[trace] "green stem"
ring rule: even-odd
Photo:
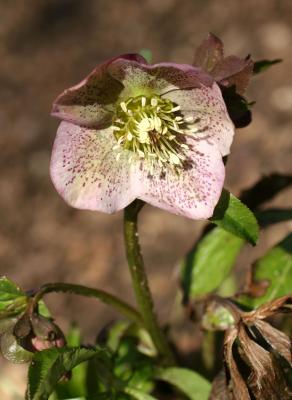
[[[144,321],[138,311],[128,304],[113,295],[101,290],[80,285],[58,282],[56,283],[51,283],[43,285],[38,291],[36,291],[32,298],[32,301],[30,305],[32,311],[36,307],[38,303],[44,295],[50,293],[54,292],[58,292],[69,293],[89,297],[93,297],[98,299],[104,303],[113,307],[114,308],[126,317],[141,326],[145,326]]]
[[[174,357],[165,337],[158,324],[154,309],[152,298],[148,283],[146,272],[145,272],[143,259],[140,248],[137,227],[137,220],[139,212],[144,204],[141,200],[136,200],[126,208],[124,214],[124,235],[127,258],[137,302],[140,311],[144,319],[145,325],[150,334],[157,349],[163,358],[164,363],[170,365],[174,364]]]

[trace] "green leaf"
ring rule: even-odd
[[[118,350],[119,345],[123,337],[129,328],[130,324],[131,325],[130,321],[126,321],[122,320],[123,321],[118,321],[113,324],[108,330],[107,335],[107,339],[106,344],[109,349],[114,352]]]
[[[157,399],[150,395],[140,390],[132,388],[133,387],[126,387],[123,392],[129,395],[133,398],[139,400],[157,400]]]
[[[225,307],[221,305],[209,303],[208,307],[203,316],[202,322],[202,326],[204,329],[209,331],[224,330],[224,331],[231,327],[235,325],[235,320],[233,316],[229,310]]]
[[[101,348],[84,348],[86,347],[70,348],[65,347],[60,349],[53,348],[36,353],[29,369],[28,378],[28,385],[26,398],[29,400],[47,400],[57,384],[63,376],[70,371],[76,366],[83,362],[95,357],[103,359],[107,359],[107,351]]]
[[[197,299],[204,295],[213,291],[218,288],[223,281],[228,275],[233,266],[236,259],[244,243],[242,239],[218,227],[216,227],[204,236],[195,247],[187,256],[182,265],[182,280],[185,299]]]
[[[270,60],[265,59],[263,60],[262,60],[255,62],[253,68],[253,72],[254,74],[258,74],[265,71],[270,68],[270,67],[283,61],[282,59],[278,59]]]
[[[51,314],[48,308],[43,300],[40,300],[38,303],[38,310],[39,314],[47,318],[51,318]]]
[[[173,367],[169,368],[163,369],[158,369],[156,375],[155,375],[158,380],[161,380],[169,383],[176,387],[190,399],[193,400],[207,400],[211,390],[211,384],[207,380],[197,373],[191,370],[184,368]]]
[[[76,366],[74,369],[73,368],[71,379],[67,382],[57,385],[56,389],[56,393],[58,398],[67,398],[75,396],[81,396],[86,394],[86,384],[87,362],[84,362]],[[71,326],[70,330],[66,336],[67,342],[68,347],[79,347],[81,344],[81,339],[80,330],[75,326]]]
[[[1,352],[4,358],[13,363],[16,364],[28,363],[32,359],[33,355],[32,353],[26,350],[22,347],[18,343],[13,333],[13,325],[10,328],[2,334],[0,340],[0,344]]]
[[[219,226],[223,229],[249,242],[253,245],[255,245],[257,241],[259,233],[259,229],[257,221],[253,213],[238,199],[226,190],[224,189],[222,193],[213,215],[210,219],[211,222]]]
[[[1,277],[0,280],[0,318],[5,318],[9,316],[13,316],[18,314],[22,312],[25,308],[27,304],[27,297],[25,293],[15,284],[10,280],[5,277]]]
[[[273,300],[277,298],[291,293],[292,283],[292,232],[282,241],[275,246],[254,264],[253,269],[253,284],[256,285],[263,281],[267,286],[262,295],[258,297],[242,296],[236,300],[240,303],[252,308],[255,308],[266,302]]]
[[[278,223],[286,221],[292,219],[292,209],[269,209],[261,211],[260,211],[256,213],[256,216],[259,224],[263,227],[269,226],[269,225]]]

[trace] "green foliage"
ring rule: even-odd
[[[100,359],[106,366],[108,359],[108,352],[100,347],[92,348],[85,348],[85,347],[69,348],[65,347],[60,349],[52,348],[35,354],[28,373],[28,385],[26,397],[27,400],[47,400],[50,395],[59,381],[67,375],[77,365],[94,357]]]
[[[153,360],[138,351],[138,341],[136,337],[127,336],[122,338],[114,358],[114,375],[119,379],[127,384],[127,386],[141,390],[148,393],[153,387],[152,377],[153,375]]]
[[[129,322],[119,321],[108,330],[106,343],[109,350],[105,352],[105,356],[101,361],[100,354],[95,354],[86,361],[79,364],[71,371],[71,379],[60,383],[54,379],[53,387],[55,391],[49,400],[69,399],[78,396],[87,400],[98,398],[100,399],[127,400],[134,398],[152,398],[147,396],[154,386],[153,382],[154,360],[139,351],[140,337],[139,329]],[[68,345],[79,346],[81,342],[80,333],[77,328],[72,328],[67,337]],[[61,362],[58,357],[49,367],[50,371],[45,379],[50,379],[52,369],[56,371],[56,365],[61,366]],[[68,367],[65,372],[62,368],[63,375],[68,373]],[[71,350],[67,347],[67,351]]]
[[[61,399],[66,398],[77,396],[87,395],[87,378],[88,366],[88,362],[83,362],[76,366],[72,371],[70,380],[61,383],[57,385],[55,389],[56,397]],[[81,337],[79,329],[73,325],[69,331],[67,337],[67,345],[70,347],[79,347],[81,344]]]
[[[5,277],[1,277],[0,280],[0,318],[12,317],[19,314],[24,311],[27,304],[27,297],[25,293],[16,285],[10,280]]]
[[[282,59],[278,59],[270,60],[265,59],[263,60],[262,60],[255,62],[253,68],[253,72],[254,74],[258,74],[265,71],[270,68],[270,67],[283,61]]]
[[[264,303],[273,300],[277,298],[291,293],[292,283],[292,234],[289,234],[286,238],[270,250],[261,258],[257,261],[253,267],[253,286],[259,285],[259,288],[263,291],[262,285],[259,284],[263,282],[267,286],[264,290],[264,293],[261,293],[259,297],[246,296],[242,296],[237,300],[242,304],[252,308],[255,308]]]
[[[247,241],[253,245],[255,245],[257,241],[259,233],[259,229],[257,221],[253,213],[238,199],[226,190],[224,189],[222,193],[219,201],[214,211],[213,215],[210,219],[211,222],[219,226],[223,229]]]
[[[155,375],[157,379],[164,381],[171,384],[185,394],[189,399],[194,400],[207,400],[211,390],[211,385],[207,380],[197,373],[191,370],[185,368],[171,367],[173,368],[158,369]]]
[[[207,309],[203,317],[202,324],[202,325],[205,329],[209,331],[226,330],[234,325],[235,321],[233,316],[227,308],[221,305],[212,306],[212,302]]]
[[[195,300],[217,289],[223,281],[228,275],[233,266],[236,259],[244,243],[243,239],[228,232],[218,227],[216,227],[204,236],[186,257],[182,264],[182,280],[185,299],[190,299]]]
[[[13,322],[12,323],[11,327],[2,334],[0,340],[0,344],[1,352],[4,358],[11,362],[15,364],[20,364],[29,362],[32,358],[32,353],[26,350],[20,346],[13,334],[13,330],[15,322],[15,320],[9,320]]]
[[[124,390],[125,393],[130,395],[130,398],[138,400],[157,400],[157,399],[150,395],[140,390],[129,387],[126,387]]]

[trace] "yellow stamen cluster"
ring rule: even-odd
[[[149,97],[143,96],[136,97],[132,97],[118,105],[114,120],[113,129],[117,142],[113,149],[117,152],[117,159],[119,159],[122,149],[133,151],[133,156],[131,156],[129,162],[136,155],[141,159],[148,159],[152,165],[155,161],[162,167],[167,164],[176,167],[180,167],[185,159],[184,153],[189,148],[184,142],[183,132],[183,125],[187,123],[179,113],[180,107],[175,105],[169,100],[156,96]]]

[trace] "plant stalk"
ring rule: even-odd
[[[51,283],[43,285],[42,287],[33,294],[30,305],[32,312],[34,309],[45,294],[55,292],[72,293],[70,294],[81,295],[87,297],[93,297],[98,299],[104,303],[111,306],[122,314],[129,319],[134,322],[141,326],[145,327],[144,321],[143,319],[137,310],[122,300],[113,295],[101,290],[80,285],[67,283],[58,282],[56,283]]]
[[[156,316],[154,311],[154,307],[151,293],[149,288],[147,276],[145,271],[143,258],[141,252],[138,235],[137,222],[139,212],[145,203],[140,200],[136,200],[124,209],[124,235],[127,258],[132,280],[134,290],[139,310],[144,320],[147,329],[152,338],[153,342],[161,356],[162,360],[165,365],[174,365],[174,357],[164,334],[159,327]]]

